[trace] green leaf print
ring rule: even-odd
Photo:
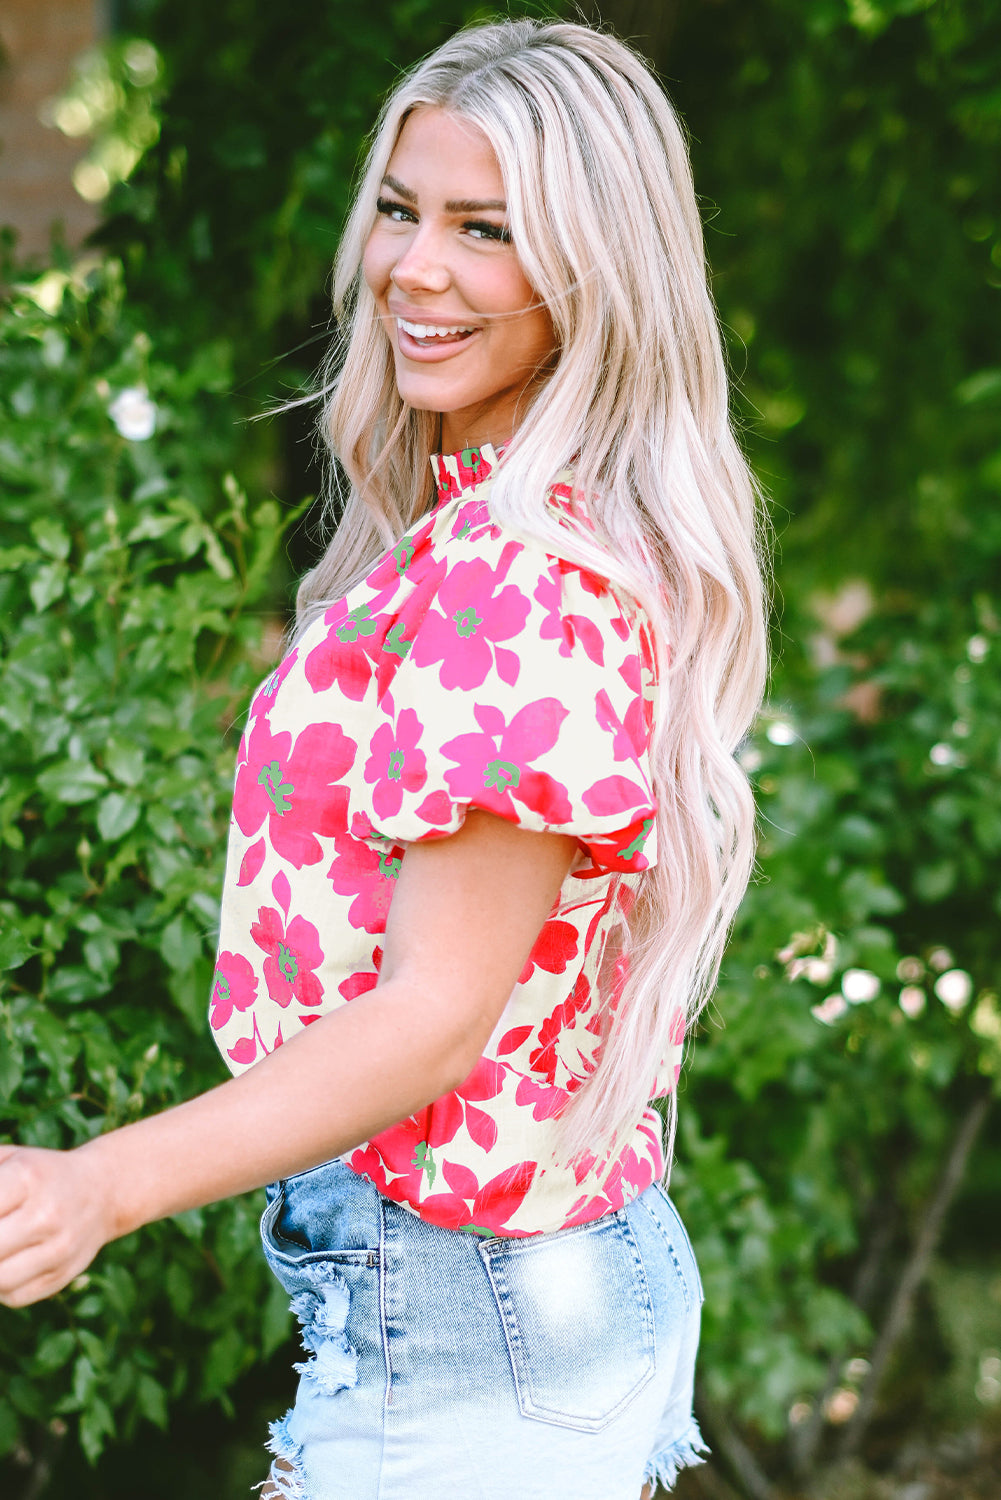
[[[349,612],[345,622],[338,628],[336,633],[339,640],[345,643],[353,643],[361,636],[371,636],[376,632],[377,626],[375,621],[371,617],[369,605],[362,605]]]
[[[474,607],[469,607],[464,610],[457,611],[452,617],[456,624],[457,634],[465,638],[475,635],[477,629],[483,622],[483,617],[479,616]]]
[[[290,984],[294,982],[299,972],[298,962],[294,954],[286,944],[279,942],[278,949],[278,967],[281,973]]]
[[[268,795],[273,802],[276,812],[281,815],[289,811],[292,805],[289,799],[294,792],[294,786],[284,781],[280,762],[276,759],[262,768],[258,776],[258,784],[264,786]]]
[[[402,659],[406,657],[413,643],[412,641],[403,638],[403,624],[398,620],[389,631],[383,645],[382,650],[396,654]]]
[[[653,818],[645,820],[640,831],[629,846],[617,851],[620,858],[631,858],[641,851],[653,825]]]
[[[488,763],[484,771],[484,783],[486,788],[496,787],[500,791],[518,787],[521,777],[521,769],[516,763],[496,759]]]
[[[405,536],[397,544],[393,552],[394,558],[398,572],[401,576],[405,574],[413,557],[415,551],[413,540],[410,536]]]
[[[437,1165],[434,1160],[431,1149],[427,1142],[420,1142],[416,1147],[411,1164],[415,1167],[426,1172],[428,1189],[432,1190],[437,1171]]]

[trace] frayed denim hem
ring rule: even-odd
[[[644,1476],[644,1483],[653,1482],[665,1490],[672,1489],[682,1469],[703,1463],[710,1451],[702,1437],[694,1418],[686,1433],[668,1447],[652,1457],[648,1462]]]
[[[279,1467],[277,1463],[272,1465],[268,1478],[253,1488],[260,1490],[270,1483],[284,1500],[309,1500],[301,1467],[302,1449],[291,1436],[288,1427],[291,1411],[282,1418],[270,1424],[270,1438],[265,1447],[278,1459],[290,1467]]]

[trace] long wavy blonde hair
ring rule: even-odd
[[[528,279],[551,313],[558,348],[555,364],[533,388],[492,485],[490,508],[498,521],[605,577],[639,603],[652,622],[661,666],[659,713],[651,742],[660,853],[629,919],[629,975],[598,1068],[563,1113],[563,1141],[569,1155],[631,1130],[647,1105],[651,1080],[680,1008],[691,1025],[714,987],[729,926],[746,886],[753,860],[753,802],[735,753],[758,707],[767,670],[758,495],[731,426],[722,343],[707,282],[703,236],[683,131],[667,98],[641,59],[614,37],[579,25],[521,20],[475,27],[458,34],[403,78],[383,109],[337,257],[333,299],[339,333],[324,371],[322,435],[342,469],[330,465],[328,516],[344,513],[327,548],[298,591],[297,635],[364,575],[381,552],[407,531],[429,505],[429,457],[437,440],[438,414],[409,408],[398,395],[390,343],[360,269],[382,179],[404,120],[418,106],[439,106],[481,128],[495,149],[505,182],[513,241]],[[594,529],[569,529],[546,501],[554,476],[572,466]]]

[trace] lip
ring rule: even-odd
[[[464,317],[460,314],[450,317],[436,316],[429,314],[426,310],[405,308],[393,305],[387,305],[387,310],[393,319],[402,319],[408,322],[434,327],[451,327],[469,324],[473,321]]]
[[[402,328],[397,320],[402,317],[409,322],[420,323],[427,327],[451,327],[462,320],[458,318],[450,322],[442,319],[430,319],[424,314],[413,316],[403,313],[391,312],[395,324],[396,346],[400,355],[412,363],[439,363],[456,357],[469,348],[481,334],[482,328],[474,328],[469,335],[457,342],[444,344],[439,347],[427,346],[420,343]]]

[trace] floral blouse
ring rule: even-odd
[[[652,633],[644,615],[600,578],[500,526],[489,513],[489,489],[498,454],[488,445],[432,459],[439,501],[428,515],[379,560],[365,579],[312,626],[255,694],[240,749],[210,1019],[215,1039],[232,1073],[242,1071],[323,1014],[370,991],[378,982],[383,938],[396,880],[410,843],[455,832],[472,806],[532,829],[575,835],[580,849],[482,1057],[462,1086],[345,1156],[385,1195],[438,1225],[485,1235],[522,1236],[581,1223],[620,1208],[663,1171],[660,1118],[650,1107],[607,1160],[587,1154],[571,1167],[553,1164],[553,1126],[571,1096],[594,1070],[624,977],[623,922],[656,855],[655,812],[647,754],[657,692]],[[684,1022],[679,1014],[668,1058],[651,1060],[650,1098],[674,1086],[680,1062]],[[570,507],[571,488],[554,485],[552,504]]]

